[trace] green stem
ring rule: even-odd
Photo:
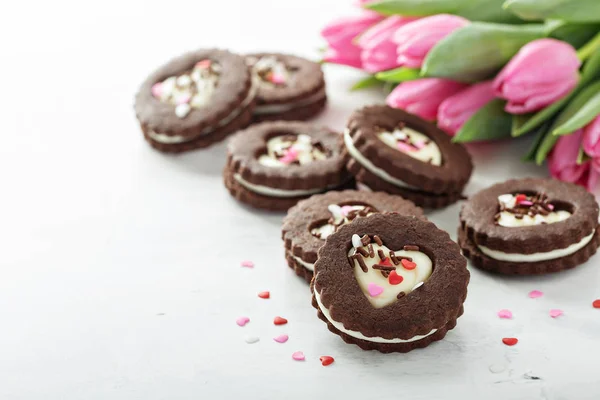
[[[600,33],[599,33],[582,47],[578,50],[577,54],[579,59],[583,62],[584,61],[599,48],[600,48]]]

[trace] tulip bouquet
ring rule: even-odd
[[[357,16],[340,19],[331,23],[321,31],[328,44],[323,61],[361,69],[370,75],[355,85],[355,89],[381,84],[389,89],[387,103],[437,123],[458,142],[486,141],[530,134],[534,137],[531,147],[524,156],[524,160],[542,163],[547,159],[550,172],[555,178],[578,183],[592,190],[600,176],[600,0],[363,0],[358,2],[361,10]]]

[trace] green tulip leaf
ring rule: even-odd
[[[413,69],[401,67],[396,69],[391,70],[382,72],[376,74],[376,77],[378,80],[390,82],[403,82],[418,79],[420,76],[420,71],[417,69]]]
[[[368,76],[368,77],[362,79],[357,82],[352,86],[350,90],[352,91],[356,91],[376,86],[382,83],[381,81],[376,78],[372,76]]]
[[[516,132],[531,118],[531,114],[522,114],[520,115],[513,115],[512,120],[512,125],[511,134],[514,138]]]
[[[561,126],[572,118],[589,100],[595,96],[600,88],[600,81],[598,81],[584,89],[574,97],[572,101],[562,110],[550,128],[550,132],[553,132],[557,127]],[[549,134],[547,134],[538,149],[535,160],[538,165],[541,165],[556,143],[559,140],[560,136]]]
[[[458,10],[455,14],[463,17],[472,21],[478,21],[499,23],[512,24],[524,23],[524,21],[501,6],[506,0],[476,0],[467,5],[460,8]]]
[[[541,24],[511,25],[475,22],[453,32],[435,45],[428,54],[422,67],[422,76],[446,78],[469,83],[480,81],[492,76],[506,64],[519,50],[522,46],[533,40],[543,37],[545,33],[545,26]]]
[[[534,162],[538,149],[545,137],[545,136],[550,134],[548,130],[551,122],[547,122],[542,125],[536,129],[534,139],[528,152],[522,159],[523,161],[528,162]]]
[[[557,19],[572,22],[596,22],[600,21],[600,1],[596,0],[508,0],[504,3],[503,7],[525,20],[534,20]]]
[[[563,23],[562,24],[549,32],[550,37],[570,43],[574,48],[579,48],[589,42],[600,30],[600,24]]]
[[[583,95],[589,91],[590,93],[594,93],[580,109],[570,118],[565,122],[552,131],[553,135],[563,135],[571,133],[587,125],[598,116],[600,115],[600,80],[591,85],[580,93]]]
[[[584,65],[582,69],[581,80],[584,85],[596,79],[600,78],[600,48],[593,53],[591,55],[587,60]]]
[[[473,0],[429,0],[425,1],[421,0],[381,0],[365,4],[364,7],[380,13],[388,15],[399,14],[407,16],[427,16],[435,14],[448,13],[455,13],[462,7],[471,3]]]
[[[461,143],[495,140],[510,137],[511,130],[512,118],[509,114],[504,111],[505,101],[500,99],[494,99],[479,110],[467,121],[453,139],[454,142]]]
[[[577,164],[580,165],[590,160],[591,159],[585,152],[583,148],[580,148],[577,159]]]
[[[578,93],[581,86],[581,82],[579,86],[572,90],[569,94],[552,104],[539,111],[532,116],[520,127],[515,131],[513,131],[513,137],[519,137],[535,129],[545,122],[549,120],[554,116]]]

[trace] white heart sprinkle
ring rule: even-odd
[[[356,234],[355,233],[352,237],[352,243],[354,247],[354,248],[358,248],[363,246],[362,243],[360,236]]]
[[[259,337],[253,336],[246,336],[245,339],[246,343],[251,344],[253,344],[259,341],[260,340]]]
[[[180,118],[185,118],[189,113],[191,109],[190,105],[185,103],[184,104],[180,104],[176,106],[175,110],[175,114]]]
[[[424,283],[425,282],[421,282],[417,284],[413,287],[412,291],[413,289],[413,291],[415,290],[422,286]]]

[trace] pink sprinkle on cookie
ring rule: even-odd
[[[285,155],[279,159],[279,161],[285,164],[289,164],[297,160],[298,156],[298,151],[293,148],[289,148],[285,153]]]
[[[563,310],[557,309],[551,309],[549,313],[549,314],[552,318],[556,318],[562,316],[564,314]]]
[[[529,297],[533,299],[539,298],[543,296],[543,292],[536,290],[534,290],[529,293]]]
[[[245,260],[241,262],[241,266],[243,267],[250,268],[254,268],[255,264],[251,261],[247,260]]]
[[[403,142],[398,142],[397,145],[398,149],[403,152],[413,152],[417,150],[416,148]]]
[[[282,74],[276,73],[272,73],[269,78],[272,83],[279,84],[284,84],[285,82],[285,78]]]
[[[236,324],[241,327],[245,326],[251,320],[247,317],[240,317],[236,320]]]
[[[206,69],[210,67],[212,62],[208,59],[207,59],[199,61],[195,64],[195,68],[197,68]]]
[[[383,293],[384,289],[384,288],[374,283],[369,283],[368,286],[368,290],[369,294],[371,297],[375,297]]]
[[[525,201],[522,201],[518,203],[519,205],[528,206],[532,206],[533,204],[534,203],[528,200],[523,200]]]
[[[422,140],[418,141],[413,143],[414,147],[415,147],[420,150],[420,149],[424,149],[422,148],[426,147],[426,142]]]
[[[278,336],[274,338],[273,339],[273,340],[279,343],[284,343],[288,341],[289,337],[288,335],[283,334]]]
[[[503,309],[499,311],[498,312],[497,314],[499,318],[504,319],[512,319],[513,315],[511,311],[507,309]]]
[[[297,351],[292,354],[292,359],[298,361],[303,361],[305,360],[305,356],[303,352],[301,351]]]
[[[178,105],[183,104],[188,104],[191,99],[190,95],[188,93],[177,98],[176,102]]]
[[[353,209],[353,207],[352,206],[348,206],[346,205],[341,207],[341,212],[344,217],[346,217]]]
[[[154,84],[151,89],[151,92],[154,97],[159,98],[162,96],[163,90],[162,83],[159,82]]]

